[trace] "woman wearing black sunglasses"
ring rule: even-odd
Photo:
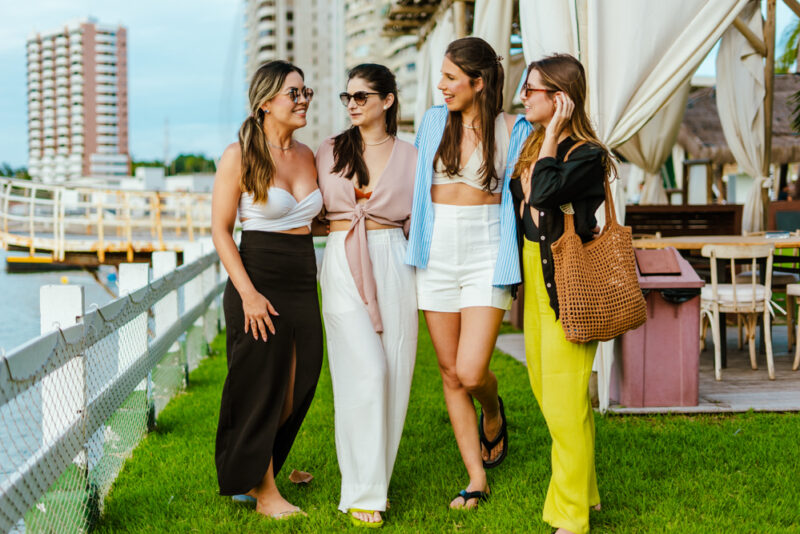
[[[418,329],[414,269],[404,263],[407,243],[406,232],[411,211],[416,150],[413,146],[396,138],[398,107],[396,81],[391,71],[382,65],[363,64],[350,71],[347,91],[339,95],[351,118],[352,127],[323,143],[317,154],[318,177],[331,230],[326,246],[320,280],[329,359],[334,393],[336,449],[342,478],[339,510],[350,514],[353,524],[375,527],[382,525],[381,512],[385,511],[389,484],[406,414],[415,359]]]
[[[276,520],[303,512],[283,498],[274,481],[285,461],[313,397],[320,372],[322,357],[322,331],[316,287],[316,263],[310,225],[323,206],[317,183],[312,150],[292,138],[295,130],[306,125],[306,112],[314,91],[304,86],[303,71],[286,61],[269,61],[256,70],[249,91],[250,114],[239,130],[239,142],[226,147],[218,166],[212,198],[212,238],[229,278],[222,301],[226,320],[228,374],[223,388],[216,442],[216,465],[221,495],[247,495],[257,500],[256,511]],[[237,215],[243,226],[239,247],[232,236]]]

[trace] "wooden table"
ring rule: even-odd
[[[634,248],[645,249],[660,249],[668,247],[673,247],[679,250],[700,251],[704,245],[764,245],[772,244],[777,249],[800,249],[800,236],[791,234],[787,236],[769,236],[765,235],[751,236],[723,235],[695,236],[678,236],[654,238],[640,238],[632,240]],[[726,323],[725,314],[720,314],[721,346],[721,359],[723,368],[727,366],[727,342],[725,334],[725,327]],[[759,261],[759,268],[762,284],[765,284],[766,268],[766,261]],[[759,347],[760,352],[764,350],[764,334],[762,325]],[[726,272],[723,268],[721,272]]]
[[[786,237],[715,235],[707,236],[681,236],[654,238],[639,238],[633,240],[633,247],[643,249],[659,249],[669,247],[674,247],[679,250],[701,250],[703,246],[708,244],[719,245],[756,245],[773,244],[776,249],[789,248],[800,248],[800,236],[791,235]]]

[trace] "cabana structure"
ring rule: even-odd
[[[655,175],[667,159],[675,143],[688,96],[690,79],[716,42],[722,39],[717,60],[717,101],[723,134],[739,168],[754,178],[753,192],[744,204],[743,231],[763,230],[765,214],[762,186],[768,185],[772,151],[773,84],[776,0],[766,0],[766,20],[762,17],[760,0],[575,0],[485,0],[465,1],[395,0],[387,11],[384,31],[419,35],[417,70],[419,76],[415,115],[417,123],[431,103],[441,103],[435,88],[445,47],[453,39],[470,34],[483,37],[509,62],[512,25],[518,25],[525,63],[555,52],[569,53],[578,58],[586,70],[588,82],[587,107],[600,139],[646,173],[645,184],[658,193],[661,178]],[[610,368],[614,358],[614,342],[600,344],[598,372],[601,411],[608,408]],[[506,65],[506,96],[515,92],[519,77]],[[618,220],[625,220],[625,202],[615,202]],[[800,17],[800,4],[795,0],[782,1]],[[624,185],[617,181],[614,196],[623,199]]]
[[[726,186],[722,180],[724,166],[736,164],[736,160],[725,138],[718,112],[715,87],[707,87],[694,90],[689,95],[686,108],[677,138],[677,142],[687,155],[683,166],[701,165],[707,168],[706,184],[709,204],[712,183],[716,184],[724,199],[727,195],[725,193]],[[791,102],[792,96],[800,91],[800,74],[776,74],[774,82],[774,103],[772,126],[772,142],[770,160],[772,165],[779,168],[779,172],[773,172],[773,191],[781,191],[790,178],[788,174],[788,165],[800,161],[800,135],[791,128],[793,106]],[[688,204],[688,179],[684,179],[682,195],[682,204]],[[684,172],[683,176],[688,177],[689,173]]]

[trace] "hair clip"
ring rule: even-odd
[[[501,63],[504,59],[504,57],[500,55],[499,54],[496,58],[497,63]]]

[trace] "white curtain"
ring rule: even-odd
[[[523,52],[527,63],[557,52],[562,53],[568,53],[576,57],[579,56],[576,9],[573,0],[519,0],[519,11]]]
[[[417,69],[419,76],[415,105],[415,128],[418,127],[424,113],[432,105],[440,105],[445,103],[441,94],[436,88],[441,78],[441,66],[448,44],[457,38],[453,9],[452,7],[446,10],[442,18],[428,35],[423,45],[418,52]]]
[[[503,59],[502,64],[504,69],[505,81],[503,95],[504,108],[508,111],[512,107],[518,86],[526,66],[524,57],[519,56],[511,57],[510,46],[513,12],[514,5],[516,0],[476,0],[474,10],[473,35],[485,39]]]
[[[600,139],[612,148],[618,147],[639,131],[678,90],[684,81],[688,79],[745,4],[746,0],[609,0],[589,2],[585,0],[519,0],[524,53],[529,61],[553,52],[566,52],[578,56],[586,68],[588,83],[589,109]],[[601,411],[608,408],[610,372],[614,356],[614,343],[601,343],[598,376]],[[616,200],[624,198],[624,189],[619,182],[613,192]],[[617,217],[624,221],[624,202],[616,201]]]
[[[736,28],[731,27],[722,37],[716,63],[717,79],[717,107],[725,139],[740,169],[754,178],[752,187],[745,202],[743,213],[743,232],[763,231],[763,208],[761,196],[762,187],[768,184],[768,177],[764,176],[765,138],[764,107],[765,86],[763,58]],[[763,23],[759,1],[750,1],[740,17],[759,38],[763,40]]]
[[[487,41],[494,49],[496,53],[504,58],[503,63],[504,71],[508,73],[510,62],[510,42],[513,11],[515,0],[476,0],[474,7],[473,36],[480,37]]]
[[[661,174],[661,168],[670,156],[676,140],[688,98],[690,86],[688,79],[679,88],[673,97],[632,137],[616,149],[636,167],[630,171],[636,175],[629,178],[638,182],[644,182],[639,203],[643,205],[650,204],[669,204],[663,185]]]

